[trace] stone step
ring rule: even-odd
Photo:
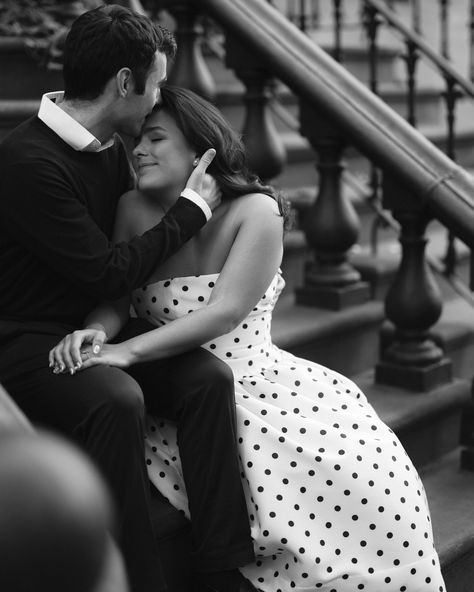
[[[470,400],[471,381],[463,379],[455,379],[450,383],[426,392],[416,392],[374,382],[374,371],[371,369],[352,378],[356,384],[360,387],[383,421],[392,428],[399,438],[412,461],[418,469],[435,461],[440,457],[458,448],[460,443],[462,413]]]
[[[426,491],[431,513],[435,542],[439,554],[447,592],[472,592],[474,576],[474,472],[461,470],[459,466],[460,450],[455,450],[425,468],[420,472]]]
[[[373,368],[380,359],[380,350],[389,342],[392,329],[386,320],[383,301],[374,300],[339,311],[335,311],[295,304],[294,294],[289,292],[281,296],[274,312],[272,326],[272,335],[276,345],[297,355],[330,367],[346,375],[355,375]],[[442,347],[452,362],[454,376],[466,379],[472,379],[472,361],[474,354],[474,321],[473,306],[457,295],[444,302],[441,317],[431,330],[433,337]]]
[[[296,355],[322,364],[347,375],[354,375],[373,367],[379,356],[379,333],[385,319],[383,302],[373,301],[338,311],[334,311],[295,304],[293,294],[289,293],[280,297],[273,316],[272,335],[276,345]]]

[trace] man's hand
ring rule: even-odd
[[[92,326],[86,329],[74,331],[74,332],[65,336],[49,353],[49,367],[56,373],[60,373],[67,372],[73,374],[82,367],[84,360],[88,358],[91,353],[95,355],[99,354],[106,340],[106,334],[104,329],[99,326]]]
[[[196,167],[191,174],[187,182],[186,187],[196,191],[207,203],[211,210],[214,210],[221,202],[221,191],[213,177],[205,172],[212,161],[216,153],[215,149],[208,149],[200,159]]]
[[[200,193],[201,197],[204,199],[211,210],[212,211],[220,205],[222,198],[222,192],[214,178],[210,174],[205,174],[202,185],[202,189]]]

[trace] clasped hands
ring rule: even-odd
[[[72,375],[78,371],[99,363],[105,363],[101,353],[106,345],[106,334],[103,328],[90,327],[82,330],[77,330],[67,335],[53,348],[49,351],[49,366],[55,374],[68,373]],[[107,350],[103,353],[107,354]]]
[[[80,371],[95,365],[105,365],[123,368],[128,367],[131,362],[130,352],[126,343],[106,344],[106,332],[100,328],[91,327],[81,330],[77,330],[65,336],[49,353],[49,366],[55,374],[64,374],[68,373],[72,375]]]

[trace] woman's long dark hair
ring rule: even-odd
[[[216,155],[209,166],[208,171],[215,179],[222,191],[224,199],[232,199],[250,193],[263,193],[272,197],[277,201],[280,213],[284,219],[285,227],[288,221],[288,204],[272,186],[265,185],[254,175],[249,172],[244,148],[239,135],[235,132],[216,107],[192,91],[184,88],[167,85],[161,88],[161,102],[155,109],[163,110],[172,117],[189,144],[200,156],[209,148],[216,149]]]

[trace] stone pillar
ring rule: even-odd
[[[426,391],[452,380],[451,361],[445,357],[442,350],[435,341],[430,331],[441,315],[442,307],[442,300],[439,289],[424,256],[427,241],[424,236],[430,218],[428,213],[416,198],[403,188],[396,180],[385,175],[384,180],[384,207],[391,209],[401,228],[400,240],[402,252],[400,265],[386,298],[385,306],[387,319],[395,326],[388,345],[382,350],[381,361],[376,365],[375,382],[389,384],[417,391]]]
[[[305,286],[296,290],[296,301],[301,304],[337,310],[365,302],[369,299],[369,285],[361,280],[360,274],[349,261],[348,253],[357,240],[360,226],[359,218],[351,202],[342,190],[342,174],[344,167],[342,157],[345,146],[344,138],[334,126],[307,104],[301,103],[300,121],[302,134],[307,137],[318,155],[319,187],[316,199],[309,211],[302,218],[302,226],[308,243],[314,253],[314,261],[307,264],[305,271]]]

